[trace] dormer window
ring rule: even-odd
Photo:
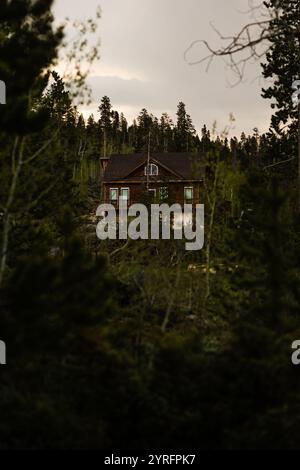
[[[184,190],[184,199],[185,203],[192,203],[193,201],[193,187],[185,187]]]
[[[158,166],[155,164],[152,163],[148,165],[145,168],[145,176],[147,176],[147,167],[148,169],[148,175],[151,176],[158,176]]]

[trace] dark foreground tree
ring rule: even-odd
[[[22,170],[40,155],[41,151],[47,146],[46,142],[41,148],[30,153],[26,147],[26,138],[28,134],[42,130],[45,124],[47,116],[43,108],[36,110],[33,105],[36,98],[40,97],[47,84],[49,75],[47,70],[54,60],[57,54],[57,49],[62,37],[62,30],[53,31],[53,17],[51,13],[52,0],[38,0],[34,2],[27,0],[1,0],[0,7],[0,57],[0,75],[7,85],[7,103],[5,107],[5,112],[1,113],[0,120],[1,138],[5,140],[5,150],[1,154],[2,165],[4,178],[2,187],[0,204],[3,214],[1,221],[0,270],[0,287],[2,283],[7,261],[11,224],[11,220],[15,196]]]

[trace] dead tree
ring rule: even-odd
[[[242,27],[238,33],[232,36],[224,36],[212,25],[213,29],[218,35],[222,43],[220,47],[216,49],[212,47],[206,40],[196,40],[191,43],[184,53],[184,58],[189,65],[206,64],[207,71],[215,58],[223,58],[226,64],[233,72],[236,78],[236,84],[241,82],[245,74],[245,69],[248,63],[253,60],[262,60],[270,50],[273,41],[280,37],[281,30],[280,19],[281,6],[279,1],[277,7],[275,2],[273,9],[267,7],[264,1],[256,5],[253,0],[249,0],[249,9],[247,13],[251,15],[251,21]],[[203,44],[208,51],[208,54],[196,60],[192,61],[188,59],[189,54],[197,44]],[[300,210],[300,98],[298,104],[298,190],[299,212]],[[299,40],[299,80],[300,78],[300,24],[295,17],[295,26],[290,29],[288,34],[293,34],[295,38]]]
[[[232,36],[225,36],[211,23],[213,29],[220,38],[222,45],[217,49],[213,48],[206,40],[199,39],[192,42],[184,53],[184,59],[190,65],[206,64],[207,71],[215,58],[223,58],[227,66],[233,71],[238,83],[243,79],[247,64],[252,60],[259,60],[263,58],[269,50],[271,46],[270,40],[277,36],[278,30],[269,28],[271,23],[276,18],[277,13],[266,8],[263,1],[254,7],[252,0],[249,0],[249,13],[252,21],[243,26],[239,32]],[[197,44],[203,44],[208,52],[208,54],[195,60],[189,60],[188,56]]]

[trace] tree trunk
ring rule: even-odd
[[[1,247],[0,260],[0,289],[3,282],[6,265],[8,249],[9,239],[10,226],[11,212],[11,207],[13,203],[15,195],[18,179],[23,163],[24,139],[22,139],[19,150],[19,154],[17,164],[15,168],[15,152],[17,149],[18,142],[18,138],[16,138],[12,158],[12,162],[13,174],[7,202],[4,210],[3,221],[2,243]]]
[[[300,97],[297,99],[299,100],[298,107],[298,209],[300,213]]]

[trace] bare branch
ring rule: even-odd
[[[289,158],[289,159],[278,162],[275,163],[264,167],[263,170],[267,170],[266,169],[280,165],[294,160],[297,158],[295,157],[291,157],[293,158]]]
[[[130,241],[129,237],[126,242],[119,248],[118,248],[109,254],[110,257],[113,257],[114,256],[128,247]]]
[[[194,40],[184,52],[184,60],[190,65],[206,64],[206,72],[215,58],[220,57],[224,59],[227,67],[233,71],[238,83],[242,81],[247,64],[252,60],[257,61],[264,57],[270,47],[270,40],[277,35],[277,29],[270,29],[270,23],[274,17],[270,12],[266,10],[263,2],[255,6],[252,1],[249,1],[250,10],[252,17],[257,10],[260,14],[260,19],[256,19],[243,26],[237,34],[232,36],[225,36],[211,23],[211,27],[223,43],[224,41],[226,44],[216,49],[211,46],[206,40]],[[203,44],[210,54],[195,60],[191,60],[187,57],[197,44]]]
[[[47,149],[49,145],[53,142],[60,131],[60,129],[58,129],[49,140],[44,143],[32,156],[22,162],[22,165],[25,165],[31,162],[37,158],[43,151]]]

